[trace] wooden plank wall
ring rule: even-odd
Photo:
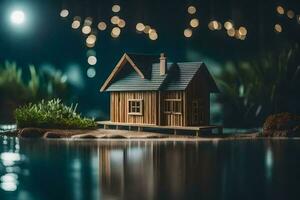
[[[193,100],[195,100],[200,99],[204,101],[204,105],[205,119],[204,123],[200,123],[196,125],[209,125],[210,121],[210,95],[208,86],[206,83],[205,78],[199,71],[191,82],[186,90],[186,98],[187,96],[186,105],[187,107],[186,112],[187,116],[186,118],[186,122],[187,126],[191,126],[196,124],[193,124],[193,120],[192,104]]]
[[[161,124],[159,125],[176,126],[186,126],[185,116],[186,114],[186,108],[185,91],[164,91],[166,92],[161,92],[161,100],[160,104],[161,114]],[[164,100],[166,99],[181,99],[182,105],[182,110],[181,114],[165,113],[164,112]]]
[[[111,121],[114,122],[132,123],[151,124],[158,124],[158,102],[157,100],[158,96],[158,92],[146,91],[145,92],[141,91],[142,92],[111,92],[110,99],[111,105],[110,109]],[[131,99],[142,99],[143,101],[143,115],[129,115],[128,112],[128,100]]]

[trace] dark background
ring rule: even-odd
[[[300,1],[244,0],[212,0],[208,1],[158,0],[129,0],[125,1],[67,0],[62,1],[46,0],[29,0],[25,1],[7,0],[0,0],[0,63],[6,60],[15,61],[26,70],[29,64],[33,64],[39,68],[54,68],[62,70],[73,84],[70,94],[73,102],[78,102],[80,111],[88,115],[105,117],[108,111],[108,95],[99,92],[99,88],[124,52],[148,53],[157,54],[164,51],[171,61],[205,61],[213,74],[218,72],[225,62],[246,59],[254,59],[264,52],[279,47],[279,43],[284,40],[293,43],[299,43],[300,25],[295,18],[291,20],[285,16],[279,16],[276,12],[276,7],[281,4],[286,10],[292,9],[296,15],[300,13]],[[109,25],[105,32],[98,32],[98,40],[94,49],[97,53],[96,75],[93,79],[86,77],[86,71],[88,67],[86,53],[88,49],[85,45],[85,39],[80,30],[72,30],[71,25],[73,17],[78,15],[83,19],[87,17],[92,17],[95,24],[103,20]],[[246,40],[242,41],[228,37],[225,30],[217,31],[210,31],[207,26],[210,20],[217,20],[223,23],[231,18],[237,26],[245,26],[248,31]],[[112,4],[118,4],[122,7],[119,14],[127,23],[119,38],[115,39],[111,38],[110,33],[111,28],[110,19],[114,14],[111,10]],[[199,19],[200,25],[193,33],[192,38],[185,38],[182,31],[188,27],[191,16],[186,12],[188,5],[196,5],[197,12],[194,16]],[[135,26],[139,22],[147,23],[157,30],[159,37],[157,41],[152,41],[144,34],[136,34]],[[23,27],[13,27],[9,21],[10,11],[15,8],[20,8],[24,10],[27,20]],[[71,14],[65,19],[60,17],[59,12],[64,8],[68,9]],[[274,32],[274,26],[277,22],[283,26],[283,32],[279,34]]]

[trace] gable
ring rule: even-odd
[[[115,67],[110,75],[101,88],[100,91],[102,91],[106,90],[109,85],[113,81],[116,76],[127,63],[131,64],[130,65],[140,77],[142,79],[146,78],[145,77],[145,76],[142,72],[136,65],[129,56],[125,53]]]

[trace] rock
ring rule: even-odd
[[[42,138],[44,135],[46,131],[42,129],[36,128],[25,128],[20,130],[19,131],[19,136],[25,138]]]
[[[263,136],[270,137],[300,137],[300,116],[289,113],[280,113],[278,114],[270,115],[266,120],[263,126]]]
[[[46,132],[43,137],[46,138],[65,138],[65,135],[60,134],[62,133],[52,132]]]

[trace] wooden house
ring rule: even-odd
[[[219,92],[216,84],[204,63],[200,62],[187,62],[175,63],[167,62],[167,58],[163,54],[155,56],[149,55],[129,54],[125,53],[115,67],[110,75],[101,88],[101,92],[110,92],[110,122],[116,123],[144,124],[162,126],[200,126],[209,125],[210,121],[210,93]]]

